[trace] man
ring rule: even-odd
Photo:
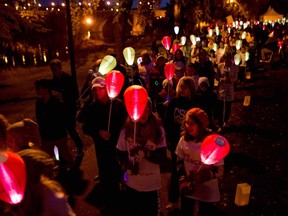
[[[84,113],[82,113],[83,118],[83,122],[86,126],[86,133],[92,137],[94,142],[100,183],[103,193],[104,204],[108,204],[114,197],[115,199],[119,189],[118,187],[120,181],[123,176],[116,158],[116,146],[122,125],[123,125],[127,117],[127,112],[123,103],[120,99],[109,100],[110,99],[107,93],[105,79],[101,77],[97,77],[91,83],[92,87],[93,101],[88,106]],[[110,116],[110,127],[108,132],[108,126],[109,114]],[[112,108],[110,113],[111,102],[112,104]]]
[[[68,125],[67,127],[68,133],[74,142],[76,146],[77,149],[76,156],[83,156],[83,144],[81,139],[75,127],[76,127],[77,100],[78,96],[78,94],[77,87],[73,81],[71,76],[63,71],[62,72],[62,68],[61,61],[58,59],[53,59],[50,63],[50,67],[53,75],[52,82],[52,87],[53,93],[55,93],[60,97],[61,97],[64,103],[68,116]]]

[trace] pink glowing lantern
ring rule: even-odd
[[[116,98],[119,94],[123,86],[124,82],[124,78],[123,74],[119,71],[115,70],[112,70],[106,75],[105,80],[107,93],[109,97],[111,100],[109,114],[108,123],[108,127],[107,131],[109,132],[110,128],[111,115],[112,107],[112,100]]]
[[[172,52],[175,53],[176,51],[176,50],[180,49],[180,45],[178,44],[173,44],[172,47]]]
[[[133,85],[129,87],[128,87],[124,93],[124,102],[128,113],[132,120],[136,122],[140,119],[143,114],[144,110],[145,110],[148,99],[148,94],[146,90],[142,86],[138,85]]]
[[[167,51],[171,50],[170,49],[171,43],[171,37],[167,36],[164,36],[162,40],[162,44],[166,50]]]
[[[119,71],[115,70],[112,70],[106,75],[105,80],[106,84],[106,88],[108,95],[110,99],[115,99],[119,94],[122,88],[124,82],[124,78],[123,74]]]
[[[211,165],[216,163],[225,158],[228,154],[230,150],[230,146],[228,142],[224,137],[217,134],[210,134],[212,135],[207,136],[202,143],[200,152],[201,160],[204,164]]]
[[[26,183],[26,167],[24,162],[21,157],[17,154],[13,152],[11,152],[6,151],[0,153],[0,200],[12,204],[16,204],[21,202],[24,196],[24,194]]]
[[[166,65],[165,63],[164,70],[165,75],[168,80],[172,80],[174,76],[175,72],[176,68],[175,70],[175,65],[172,63],[167,63]]]

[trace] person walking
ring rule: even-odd
[[[83,156],[83,143],[76,129],[76,120],[77,106],[78,92],[77,87],[73,81],[71,76],[67,73],[62,70],[62,65],[60,60],[58,59],[53,59],[50,63],[50,68],[52,72],[53,76],[52,81],[52,86],[53,94],[54,94],[62,99],[64,103],[68,116],[68,123],[67,127],[68,133],[75,144],[76,148],[76,156]]]

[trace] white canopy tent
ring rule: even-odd
[[[260,16],[260,21],[264,22],[267,21],[271,20],[272,21],[277,21],[278,19],[282,19],[283,17],[283,15],[278,13],[277,13],[270,5],[268,9],[263,15]]]

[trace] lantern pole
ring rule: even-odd
[[[112,106],[113,100],[114,99],[110,98],[111,100],[109,112],[108,122],[108,126],[107,130],[109,133],[110,129],[110,124],[111,118]]]
[[[136,142],[136,121],[134,121],[134,133],[133,144],[137,143]]]

